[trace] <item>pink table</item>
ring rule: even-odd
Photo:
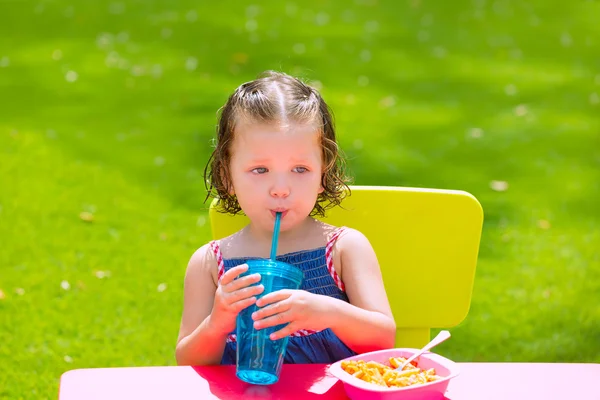
[[[175,400],[238,399],[347,399],[341,383],[327,372],[328,365],[284,365],[280,380],[277,384],[266,387],[249,385],[235,378],[235,366],[195,367],[156,367],[83,369],[68,371],[61,376],[59,400],[100,399],[118,400],[123,399],[171,399]],[[581,399],[600,400],[600,364],[469,363],[460,363],[461,374],[450,383],[445,399],[450,400],[541,399]]]

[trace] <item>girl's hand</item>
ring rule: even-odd
[[[262,329],[282,324],[289,323],[287,326],[269,335],[271,340],[277,340],[285,337],[301,329],[317,330],[322,330],[327,328],[327,315],[332,312],[334,298],[319,295],[308,292],[304,290],[280,290],[275,292],[268,294],[258,300],[256,304],[260,309],[253,313],[252,317],[254,321],[254,325],[255,329]]]
[[[248,267],[246,263],[232,268],[223,274],[215,293],[214,301],[210,318],[210,323],[219,334],[227,334],[234,330],[236,326],[236,318],[239,312],[249,306],[256,302],[256,295],[262,293],[264,289],[263,285],[249,286],[261,280],[260,274],[253,274],[237,279],[239,275],[247,271]]]

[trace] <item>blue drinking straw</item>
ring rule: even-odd
[[[281,213],[282,212],[276,212],[273,235],[272,240],[272,244],[271,248],[270,259],[274,261],[276,260],[276,256],[278,241],[280,227]]]

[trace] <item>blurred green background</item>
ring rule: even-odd
[[[336,114],[339,138],[357,185],[393,185],[461,189],[473,193],[484,206],[485,220],[471,312],[439,352],[458,361],[525,361],[600,362],[600,3],[596,1],[559,1],[459,0],[263,2],[125,1],[3,1],[0,9],[0,398],[56,398],[60,374],[74,368],[158,365],[172,365],[181,309],[183,276],[190,254],[209,239],[202,173],[214,133],[217,110],[235,87],[269,68],[300,76],[319,88]]]

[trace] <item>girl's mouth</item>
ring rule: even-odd
[[[281,218],[284,218],[286,215],[288,211],[289,210],[281,210],[277,209],[275,210],[271,210],[271,213],[274,219],[276,217],[276,213],[279,212],[281,212]]]

